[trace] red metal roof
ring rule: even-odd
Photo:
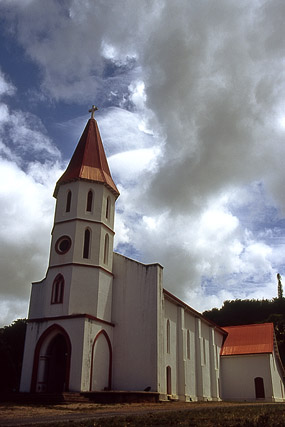
[[[100,182],[108,186],[118,198],[119,192],[111,176],[105,153],[96,120],[93,118],[89,119],[77,146],[68,166],[66,170],[57,183],[54,194],[55,198],[57,195],[59,185],[78,180],[86,180],[96,182]]]
[[[274,328],[273,323],[266,323],[262,324],[256,324],[236,326],[222,327],[228,334],[221,350],[221,355],[225,356],[234,355],[248,354],[267,353],[272,353],[274,346]]]

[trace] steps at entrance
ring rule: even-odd
[[[153,402],[158,402],[160,394],[156,392],[124,391],[103,391],[101,392],[84,392],[80,393],[76,392],[52,393],[6,393],[0,394],[0,402],[10,402],[22,404],[37,404],[52,405],[68,403],[99,403],[103,404],[126,403]]]

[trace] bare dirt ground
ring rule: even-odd
[[[106,418],[118,416],[137,415],[160,412],[177,411],[189,410],[197,408],[206,408],[237,406],[241,403],[217,402],[201,402],[197,403],[193,402],[188,403],[182,402],[162,402],[160,403],[120,404],[106,405],[91,403],[78,403],[54,405],[50,406],[6,404],[0,405],[0,427],[13,426],[44,426],[53,423],[58,423],[70,421],[81,421],[93,419]]]

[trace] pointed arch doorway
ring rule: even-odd
[[[71,345],[69,337],[65,330],[61,327],[57,325],[53,325],[44,332],[38,342],[35,351],[31,390],[33,392],[39,392],[60,393],[69,390],[70,362],[71,354]]]

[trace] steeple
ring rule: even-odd
[[[111,176],[99,131],[97,123],[93,116],[96,109],[93,105],[91,111],[92,115],[87,124],[66,170],[56,184],[54,195],[56,199],[55,217],[52,232],[49,266],[46,279],[48,292],[51,296],[51,304],[46,305],[45,316],[68,315],[76,313],[83,313],[97,317],[105,321],[111,321],[111,304],[112,298],[114,226],[115,204],[119,192]]]
[[[101,183],[107,186],[117,198],[119,196],[119,192],[111,176],[107,160],[100,135],[97,123],[93,117],[94,111],[90,119],[89,119],[77,146],[68,166],[66,170],[58,181],[55,188],[54,197],[57,197],[59,186],[73,181],[77,181],[81,180]]]

